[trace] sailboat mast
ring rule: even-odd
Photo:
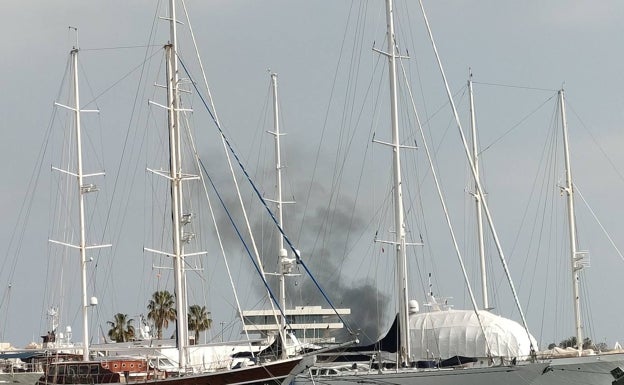
[[[81,264],[82,313],[83,333],[83,360],[87,361],[89,358],[89,342],[88,319],[87,284],[87,279],[86,266],[87,262],[86,255],[87,247],[86,243],[84,198],[83,183],[84,176],[83,171],[81,136],[81,118],[78,73],[78,47],[71,50],[72,59],[74,104],[77,156],[77,172],[79,211],[79,222],[80,236],[79,245]]]
[[[411,357],[410,348],[408,301],[407,265],[406,250],[406,242],[404,218],[402,195],[402,186],[400,156],[400,145],[398,119],[397,86],[397,68],[396,61],[397,57],[393,15],[393,0],[386,0],[387,37],[390,90],[390,108],[392,132],[393,162],[394,200],[395,222],[395,240],[397,267],[397,290],[399,306],[399,314],[401,357],[401,362],[406,365]]]
[[[582,263],[583,255],[578,252],[578,248],[576,236],[576,227],[574,205],[574,196],[568,139],[568,133],[565,109],[564,96],[564,91],[560,90],[558,93],[562,123],[565,165],[566,185],[562,188],[566,192],[569,231],[569,235],[572,277],[573,299],[577,347],[579,356],[582,354],[583,346],[580,303],[579,274],[583,267]]]
[[[489,309],[487,283],[487,279],[486,264],[484,242],[483,219],[483,215],[482,198],[477,185],[477,181],[480,177],[479,172],[479,163],[476,122],[474,104],[473,90],[472,73],[470,73],[468,83],[470,106],[470,112],[472,139],[472,153],[475,172],[474,174],[475,184],[475,190],[473,194],[475,201],[477,233],[478,248],[481,272],[481,282],[483,309]]]
[[[175,0],[169,0],[170,43],[166,46],[167,66],[167,97],[170,159],[170,183],[171,195],[173,255],[177,322],[176,328],[179,353],[179,368],[186,367],[187,326],[184,263],[184,253],[182,241],[182,228],[181,224],[182,206],[181,200],[182,196],[182,166],[180,142],[180,121],[179,116],[180,106],[178,84],[177,42],[176,13]]]
[[[277,87],[277,73],[271,73],[271,79],[273,99],[274,127],[274,132],[273,132],[275,144],[276,180],[277,198],[276,196],[277,216],[279,226],[284,230],[283,215],[282,178],[281,171],[282,167],[281,162],[280,131],[279,122],[278,92]],[[285,337],[286,320],[285,316],[286,308],[286,297],[285,276],[287,272],[286,267],[286,262],[287,252],[284,246],[284,242],[283,235],[279,234],[277,238],[277,246],[279,262],[279,302],[283,315],[280,319],[280,336],[284,345]],[[281,352],[283,356],[288,355],[284,347]]]

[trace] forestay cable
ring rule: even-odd
[[[532,355],[535,351],[524,313],[520,304],[514,284],[504,256],[501,244],[494,226],[491,214],[479,179],[475,177],[475,184],[479,193],[482,197],[482,203],[488,222],[501,262],[504,271],[508,281],[517,307],[521,316],[522,322],[528,337]],[[439,71],[440,71],[454,116],[460,135],[462,142],[473,177],[477,175],[474,163],[468,147],[467,141],[463,132],[459,117],[448,83],[437,49],[429,23],[428,19],[425,12],[422,0],[419,1],[422,13],[437,62]]]
[[[264,276],[264,271],[261,264],[260,257],[252,230],[251,229],[243,200],[240,191],[237,179],[236,179],[229,154],[227,150],[226,145],[222,137],[223,146],[226,157],[232,178],[243,214],[245,219],[247,230],[249,234],[254,252],[255,257],[262,275]],[[205,73],[202,60],[201,59],[187,9],[184,1],[181,2],[186,16],[189,29],[198,62],[211,106],[214,112],[214,116],[211,114],[215,122],[220,125],[216,110]],[[235,297],[242,324],[245,325],[245,321],[242,315],[242,311],[234,285],[232,283],[232,287]],[[274,314],[276,324],[278,324],[277,314],[272,302],[270,300],[271,308]],[[200,160],[199,155],[195,152],[198,163]],[[249,336],[245,327],[244,327],[246,336],[249,340]],[[199,94],[199,90],[197,92],[205,106],[204,100]],[[207,192],[204,180],[202,179],[202,183],[204,183],[204,189]],[[223,255],[225,260],[225,252],[223,249]]]
[[[271,219],[296,257],[296,262],[302,266],[312,280],[319,291],[340,320],[346,327],[350,334],[354,334],[345,319],[339,313],[325,292],[301,258],[299,253],[281,227],[262,195],[257,188],[240,159],[227,138],[214,114],[213,114],[206,101],[183,61],[178,57],[182,66],[198,96],[212,119],[224,142],[227,146],[256,195],[268,213]],[[276,300],[263,274],[261,274],[263,282],[274,302]],[[242,242],[242,236],[234,223],[232,218],[226,208],[226,211],[239,237]],[[203,169],[217,193],[216,187],[208,175],[207,171],[200,160]],[[284,312],[276,301],[277,308],[279,309],[283,316]],[[259,273],[259,268],[253,258],[251,258]],[[252,255],[245,243],[244,246],[250,256]],[[219,196],[220,200],[225,209],[225,204]]]

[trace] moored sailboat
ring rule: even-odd
[[[469,293],[475,309],[462,311],[439,309],[439,304],[434,304],[438,309],[432,312],[417,314],[418,306],[413,306],[414,312],[410,311],[406,274],[405,249],[408,244],[405,238],[405,225],[403,218],[400,149],[404,147],[398,139],[397,120],[396,61],[398,57],[393,26],[393,8],[391,0],[386,0],[386,9],[388,52],[377,51],[388,57],[390,81],[391,118],[393,137],[391,143],[381,143],[392,147],[393,164],[392,169],[394,183],[392,189],[395,216],[394,227],[395,239],[389,243],[396,252],[397,276],[396,290],[398,298],[398,331],[393,327],[379,343],[371,348],[369,361],[350,361],[347,354],[345,361],[353,364],[350,370],[330,370],[333,366],[320,366],[297,378],[298,383],[306,384],[318,381],[334,384],[345,384],[356,381],[389,382],[400,384],[504,384],[549,384],[570,383],[577,380],[576,374],[583,371],[582,378],[587,383],[611,383],[616,375],[612,373],[622,365],[621,358],[611,354],[603,363],[598,359],[566,361],[539,357],[535,341],[529,332],[521,310],[523,325],[501,318],[493,322],[486,318],[493,315],[486,310],[478,310],[473,295]],[[498,336],[488,336],[488,329],[492,326],[503,331],[518,330],[519,339],[497,340]],[[485,197],[464,138],[464,146],[471,164],[479,199],[485,204]],[[390,338],[395,340],[394,350],[386,350],[379,347]],[[510,350],[494,349],[489,341],[503,342]],[[424,335],[427,329],[431,336],[429,341]],[[469,351],[466,346],[479,346]],[[578,261],[578,256],[574,253],[573,260]],[[486,297],[483,306],[488,307]],[[512,283],[512,290],[518,302]],[[575,370],[573,362],[579,365]],[[442,362],[449,363],[443,367]]]
[[[564,89],[557,91],[557,100],[562,136],[565,177],[565,183],[561,188],[562,195],[565,195],[569,245],[570,265],[570,271],[572,282],[572,294],[576,344],[576,348],[565,351],[553,350],[549,352],[543,352],[541,357],[544,361],[549,362],[549,370],[537,380],[535,384],[567,384],[571,383],[612,384],[621,383],[624,378],[624,354],[621,350],[617,350],[597,353],[591,349],[584,349],[583,326],[581,311],[580,282],[580,272],[586,265],[586,252],[580,251],[578,246],[574,195],[575,187],[573,182],[567,120],[565,104]]]
[[[419,313],[419,307],[416,301],[410,301],[408,285],[407,248],[418,244],[408,242],[403,203],[403,185],[400,153],[404,147],[399,136],[398,82],[400,57],[394,29],[394,9],[392,0],[386,0],[387,52],[374,50],[387,57],[390,88],[390,118],[392,138],[389,142],[375,141],[392,149],[392,186],[394,221],[394,241],[379,241],[390,245],[396,257],[396,291],[398,299],[398,316],[393,327],[379,344],[382,348],[371,346],[370,370],[361,370],[361,362],[354,365],[354,370],[332,375],[323,374],[321,370],[298,376],[296,380],[305,383],[319,381],[341,384],[356,381],[390,382],[402,384],[412,383],[433,384],[466,384],[495,383],[524,384],[540,375],[547,364],[516,365],[516,359],[529,359],[535,343],[525,329],[513,321],[494,316],[485,310],[449,310],[437,304],[433,295],[429,296],[429,304],[432,308],[431,312]],[[456,359],[442,367],[438,358],[450,351]],[[522,350],[508,349],[511,343],[523,346]],[[394,338],[396,342],[384,345],[384,340]],[[499,356],[508,360],[496,360]],[[470,291],[473,304],[474,297]]]
[[[176,312],[176,345],[172,347],[149,348],[149,351],[158,351],[175,350],[177,354],[175,358],[176,367],[165,371],[154,362],[157,358],[146,357],[141,345],[115,351],[115,356],[99,356],[89,348],[88,323],[87,317],[89,306],[98,303],[94,296],[87,304],[86,285],[86,250],[100,246],[87,246],[85,239],[84,206],[82,195],[95,190],[94,185],[83,183],[80,119],[81,109],[79,96],[78,65],[78,47],[74,47],[71,52],[73,77],[72,81],[74,100],[74,121],[76,128],[75,140],[77,144],[78,172],[59,170],[77,178],[80,197],[79,226],[81,234],[79,248],[81,252],[82,282],[83,345],[81,359],[65,357],[47,365],[43,376],[39,379],[38,384],[43,385],[72,383],[77,384],[110,383],[156,383],[208,385],[279,383],[290,375],[304,369],[314,358],[298,356],[281,359],[245,360],[237,367],[231,367],[227,363],[219,368],[210,367],[203,371],[190,367],[193,353],[189,347],[185,267],[185,258],[192,254],[185,253],[184,244],[189,240],[183,228],[190,218],[186,215],[182,205],[183,194],[182,185],[187,180],[200,178],[183,173],[181,149],[182,126],[180,113],[187,110],[182,107],[178,65],[176,1],[170,0],[168,20],[170,27],[169,43],[164,46],[167,78],[165,88],[167,92],[166,104],[151,103],[166,109],[169,144],[168,148],[169,170],[151,171],[155,174],[165,177],[169,181],[172,233],[171,252],[145,249],[170,257],[173,262]],[[232,345],[226,343],[218,346],[206,346],[205,349],[233,355]],[[63,242],[55,242],[70,246]],[[229,364],[234,360],[230,357]]]

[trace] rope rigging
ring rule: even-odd
[[[260,201],[262,205],[266,210],[271,219],[283,237],[291,251],[293,252],[296,258],[297,264],[301,265],[304,269],[331,308],[346,327],[349,333],[353,335],[355,334],[348,325],[345,319],[339,313],[333,303],[329,298],[300,256],[299,253],[289,238],[284,232],[267,203],[246,170],[237,153],[233,148],[222,128],[209,106],[183,61],[179,57],[178,59],[206,110],[215,124],[215,126],[237,163],[242,172],[252,188],[254,193]],[[226,212],[236,232],[244,246],[256,269],[260,274],[264,284],[281,314],[285,317],[285,309],[281,309],[279,304],[268,284],[264,276],[260,272],[260,268],[254,260],[248,247],[233,220],[214,184],[201,160],[200,163],[213,188]]]

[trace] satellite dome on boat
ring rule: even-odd
[[[409,314],[413,314],[419,312],[419,304],[417,300],[411,300],[408,302],[408,306]]]
[[[532,342],[534,350],[538,350],[536,340],[517,322],[493,314],[487,311],[479,311],[483,330],[480,326],[476,313],[471,310],[445,310],[410,315],[412,357],[416,359],[449,358],[454,356],[477,357],[488,357],[484,329],[492,356],[496,357],[521,358],[530,356]]]

